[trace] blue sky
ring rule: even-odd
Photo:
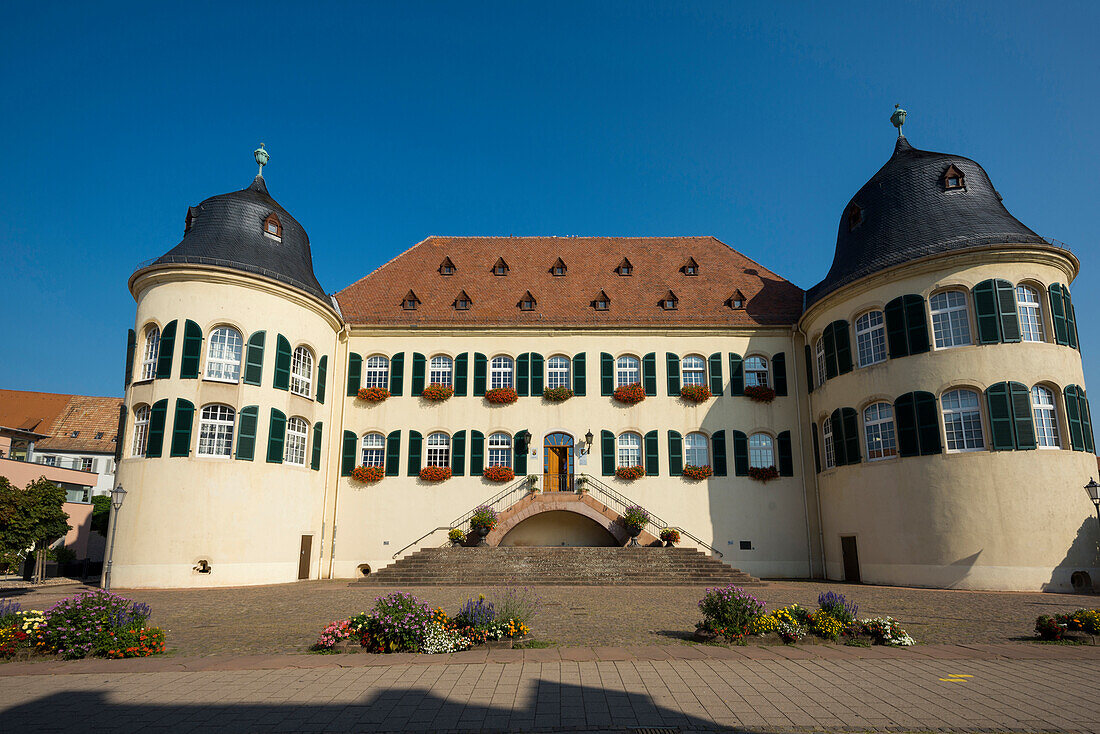
[[[309,230],[317,276],[327,291],[337,291],[429,234],[714,235],[805,288],[821,279],[830,266],[841,209],[890,154],[895,140],[888,118],[896,101],[909,110],[906,134],[916,147],[967,155],[984,165],[1012,213],[1037,232],[1069,243],[1091,277],[1098,229],[1096,171],[1100,156],[1100,56],[1094,48],[1099,6],[1085,3],[618,3],[314,3],[308,9],[287,3],[7,3],[0,31],[0,251],[4,267],[1,387],[105,395],[121,395],[125,337],[135,310],[125,282],[138,262],[164,253],[181,239],[186,208],[208,196],[245,187],[256,171],[250,152],[263,140],[272,156],[265,174],[271,192]],[[1100,345],[1100,296],[1081,279],[1074,288],[1089,385],[1100,380],[1093,354]]]

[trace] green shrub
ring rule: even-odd
[[[707,588],[704,597],[697,603],[703,615],[702,627],[711,631],[720,632],[728,637],[746,634],[753,620],[765,612],[765,604],[754,596],[731,584],[722,588]]]

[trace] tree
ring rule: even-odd
[[[99,533],[105,537],[107,536],[111,509],[111,497],[99,495],[91,498],[93,509],[91,519],[91,530]]]
[[[45,560],[45,550],[49,544],[66,534],[70,528],[67,522],[68,516],[63,509],[66,496],[65,491],[43,477],[31,482],[22,490],[12,485],[6,477],[0,477],[0,562],[9,566],[16,565],[32,549],[39,551],[36,566],[35,576],[39,579]]]

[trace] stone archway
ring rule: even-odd
[[[487,543],[492,546],[501,545],[501,541],[514,529],[529,518],[548,512],[560,512],[573,513],[596,523],[613,538],[615,545],[625,545],[630,539],[625,529],[617,520],[619,514],[585,494],[578,494],[566,492],[534,493],[521,500],[500,515],[498,523],[486,538]],[[658,544],[659,540],[648,532],[643,532],[638,539],[642,545]]]
[[[613,547],[621,544],[603,524],[583,514],[564,510],[549,510],[532,515],[513,526],[499,541],[498,546],[543,547]]]

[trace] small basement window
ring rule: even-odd
[[[945,190],[961,189],[965,188],[965,180],[964,175],[955,165],[950,165],[943,174],[943,185]]]

